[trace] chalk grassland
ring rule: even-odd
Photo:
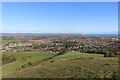
[[[3,64],[3,77],[6,78],[114,78],[119,75],[118,74],[117,72],[118,70],[118,66],[117,57],[103,57],[103,55],[101,54],[82,53],[78,52],[68,52],[62,55],[56,56],[54,54],[45,52],[35,51],[32,51],[28,52],[19,52],[11,53],[9,52],[1,53],[5,56],[10,56],[16,59],[14,62],[14,59],[12,63],[12,61],[7,63],[7,62]]]
[[[63,55],[55,57],[52,59],[51,60],[51,61],[55,61],[61,59],[74,58],[92,58],[103,57],[105,55],[99,54],[91,54],[93,53],[89,54],[87,53],[73,52],[67,52]]]
[[[16,71],[29,66],[30,65],[35,64],[35,62],[40,61],[46,58],[53,56],[55,54],[45,52],[35,51],[32,51],[28,52],[8,52],[2,53],[4,61],[3,59],[3,67],[2,68],[3,72],[1,73],[6,74],[7,73]],[[11,63],[8,62],[11,60]]]

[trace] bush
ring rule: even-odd
[[[104,57],[114,57],[116,55],[113,53],[108,53],[108,52],[104,54]]]
[[[12,56],[2,55],[2,64],[5,64],[10,63],[16,61],[16,60],[17,59]]]
[[[105,53],[104,56],[105,57],[109,57],[109,53]]]
[[[51,60],[50,63],[55,62],[54,60]]]
[[[32,63],[30,62],[28,62],[28,65],[32,65]]]
[[[116,55],[114,53],[110,53],[109,56],[110,57],[114,57]]]
[[[112,78],[117,80],[118,78],[119,80],[120,76],[118,73],[114,73],[112,77]]]

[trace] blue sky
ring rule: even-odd
[[[2,28],[4,33],[15,33],[13,32],[20,33],[107,33],[105,34],[112,33],[110,34],[117,33],[118,31],[118,3],[116,2],[3,2],[2,5],[2,20],[3,26]]]

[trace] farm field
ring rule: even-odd
[[[2,40],[2,43],[7,43],[18,42],[23,41],[21,40]]]
[[[118,66],[117,57],[104,57],[104,55],[100,54],[85,53],[75,52],[66,52],[65,54],[61,55],[55,56],[55,54],[46,52],[34,51],[30,51],[28,52],[16,52],[14,53],[10,52],[6,52],[2,54],[5,56],[11,56],[16,59],[16,60],[12,62],[6,63],[3,64],[3,78],[115,78],[117,75],[118,77]]]

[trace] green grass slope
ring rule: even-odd
[[[91,54],[86,53],[74,52],[67,52],[63,55],[62,55],[55,57],[49,61],[55,61],[61,59],[75,58],[92,58],[103,57],[105,55],[99,54],[93,54],[89,53]]]
[[[2,70],[3,72],[2,73],[4,74],[12,72],[14,72],[23,68],[25,68],[31,65],[34,65],[37,61],[41,62],[40,61],[42,62],[42,60],[48,58],[52,56],[54,56],[54,54],[45,52],[36,51],[32,51],[28,52],[6,52],[2,53],[3,58],[2,56],[3,60],[4,58],[5,56],[10,57],[12,56],[13,58],[11,59],[15,58],[17,60],[10,63],[6,63],[5,65],[5,62],[8,62],[4,60]],[[7,60],[6,57],[5,59]]]
[[[66,54],[54,57],[54,58],[47,61],[44,61],[44,63],[39,63],[42,65],[40,66],[36,65],[36,67],[32,67],[28,70],[25,70],[12,73],[7,75],[3,75],[3,77],[10,78],[113,78],[117,76],[118,76],[117,71],[118,71],[118,67],[117,58],[115,57],[111,57],[107,58],[102,56],[104,55],[96,54],[83,53],[77,52],[67,52]],[[51,62],[52,61],[54,62]]]

